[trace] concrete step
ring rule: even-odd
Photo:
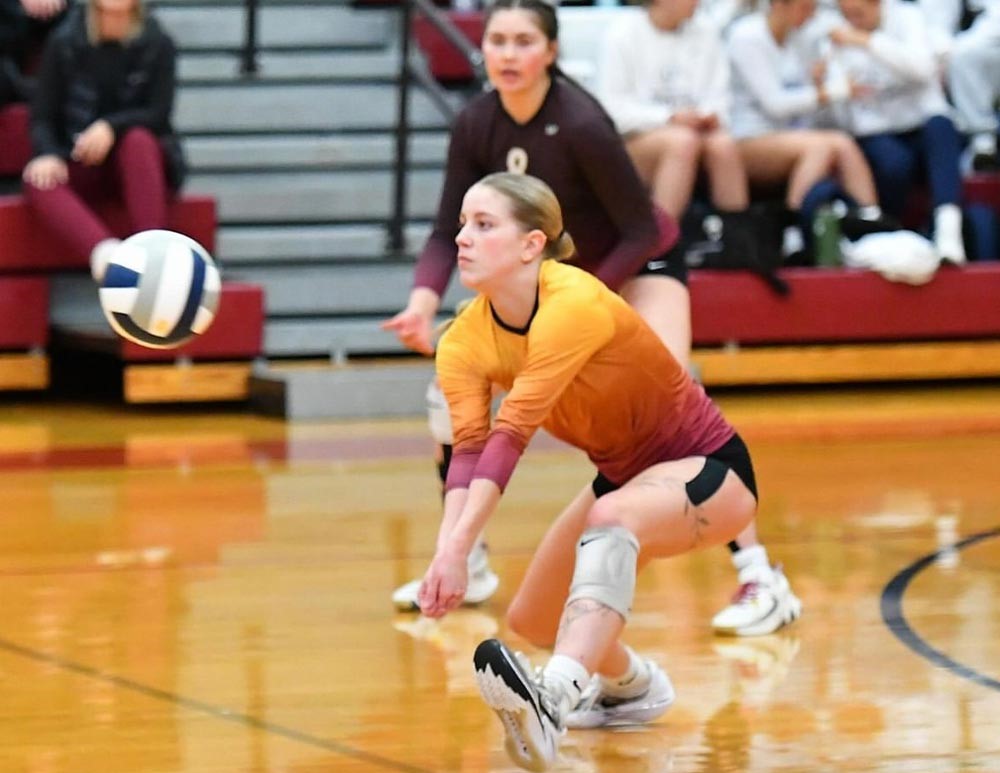
[[[258,44],[261,49],[276,48],[297,49],[313,46],[329,49],[337,46],[360,47],[383,47],[395,41],[395,15],[394,11],[367,9],[362,11],[336,5],[276,6],[265,4],[258,10]],[[155,16],[172,37],[180,50],[238,49],[243,46],[245,31],[245,10],[242,5],[161,5],[155,9]]]
[[[239,132],[261,132],[272,133],[314,131],[370,130],[391,131],[397,120],[396,88],[388,84],[288,83],[250,82],[246,84],[187,86],[179,90],[174,113],[175,127],[183,134],[221,134]],[[448,122],[424,93],[413,91],[410,105],[411,127],[445,129]]]
[[[188,192],[214,196],[217,200],[220,221],[225,224],[282,223],[304,222],[313,224],[357,220],[385,220],[391,216],[393,175],[390,171],[345,172],[334,174],[324,171],[303,171],[296,173],[238,173],[221,175],[191,174],[185,186]],[[408,176],[407,211],[409,219],[430,219],[436,211],[444,172],[437,170],[412,171]]]
[[[323,134],[307,136],[268,136],[192,137],[185,140],[185,149],[191,168],[201,173],[207,170],[259,170],[269,168],[291,169],[295,168],[340,170],[361,167],[391,167],[395,161],[395,136],[388,133],[378,134]],[[444,132],[431,132],[412,135],[409,140],[408,151],[411,164],[443,166],[447,154],[448,135]]]
[[[380,322],[392,315],[387,314],[368,318],[342,319],[326,317],[291,319],[270,319],[265,325],[263,351],[264,356],[278,358],[301,357],[328,357],[334,361],[342,361],[352,355],[368,355],[401,354],[407,351],[394,335],[379,329]]]
[[[258,69],[254,76],[257,80],[278,79],[367,79],[388,80],[396,77],[399,69],[399,55],[395,50],[380,50],[373,51],[261,51],[257,58]],[[181,52],[178,63],[178,75],[183,88],[184,82],[214,80],[231,81],[240,80],[245,77],[241,70],[242,61],[239,54],[226,52],[189,53]]]
[[[433,375],[433,361],[426,359],[407,358],[396,363],[353,364],[346,367],[284,369],[279,367],[261,367],[250,379],[250,403],[255,410],[289,419],[367,418],[397,416],[422,416],[425,412],[425,390]]]
[[[339,363],[353,356],[387,355],[404,354],[408,351],[393,334],[381,330],[380,323],[393,315],[387,312],[381,315],[373,315],[366,317],[326,317],[275,319],[268,320],[265,326],[263,347],[265,356],[275,358],[323,357]]]
[[[385,225],[343,225],[247,226],[223,225],[218,232],[218,254],[225,269],[261,265],[269,265],[293,262],[325,262],[344,260],[382,260],[385,256],[388,235]],[[415,255],[422,247],[430,231],[429,223],[410,223],[405,230],[405,253]]]
[[[383,261],[330,266],[297,266],[291,265],[254,268],[245,267],[226,271],[227,280],[245,281],[263,286],[266,291],[266,312],[270,320],[278,316],[374,315],[393,314],[405,305],[413,282],[413,263]],[[471,294],[455,280],[443,300],[444,309],[452,309],[459,299]]]

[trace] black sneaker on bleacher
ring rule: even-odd
[[[971,162],[972,168],[975,172],[986,173],[995,173],[1000,172],[1000,158],[996,152],[988,153],[979,152],[974,154]]]
[[[856,210],[849,210],[840,220],[840,227],[841,235],[851,241],[855,241],[866,235],[876,233],[896,231],[901,230],[902,226],[895,218],[884,214],[874,219],[863,218],[858,215]]]

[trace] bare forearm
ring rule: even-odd
[[[453,489],[445,496],[445,510],[439,535],[437,548],[439,552],[449,551],[456,555],[467,556],[498,504],[501,494],[499,487],[490,479],[473,479],[468,489]]]

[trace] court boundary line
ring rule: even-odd
[[[89,678],[157,700],[175,705],[225,721],[246,726],[359,761],[374,764],[384,769],[404,773],[432,773],[432,771],[397,761],[327,739],[320,738],[292,728],[175,693],[113,674],[45,652],[21,645],[0,637],[0,649],[31,660],[56,667],[61,670]]]
[[[882,620],[893,634],[912,651],[934,664],[978,685],[1000,691],[1000,680],[986,675],[953,659],[943,652],[933,647],[910,626],[902,610],[903,596],[909,584],[915,576],[939,559],[942,554],[962,549],[991,538],[1000,538],[1000,527],[972,535],[915,561],[895,575],[883,589],[880,602]]]

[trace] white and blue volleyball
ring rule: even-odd
[[[125,339],[150,348],[165,349],[177,347],[206,331],[215,319],[221,292],[221,277],[212,257],[198,242],[184,235],[166,230],[151,230],[138,233],[124,240],[111,254],[99,291],[100,305],[112,329]]]

